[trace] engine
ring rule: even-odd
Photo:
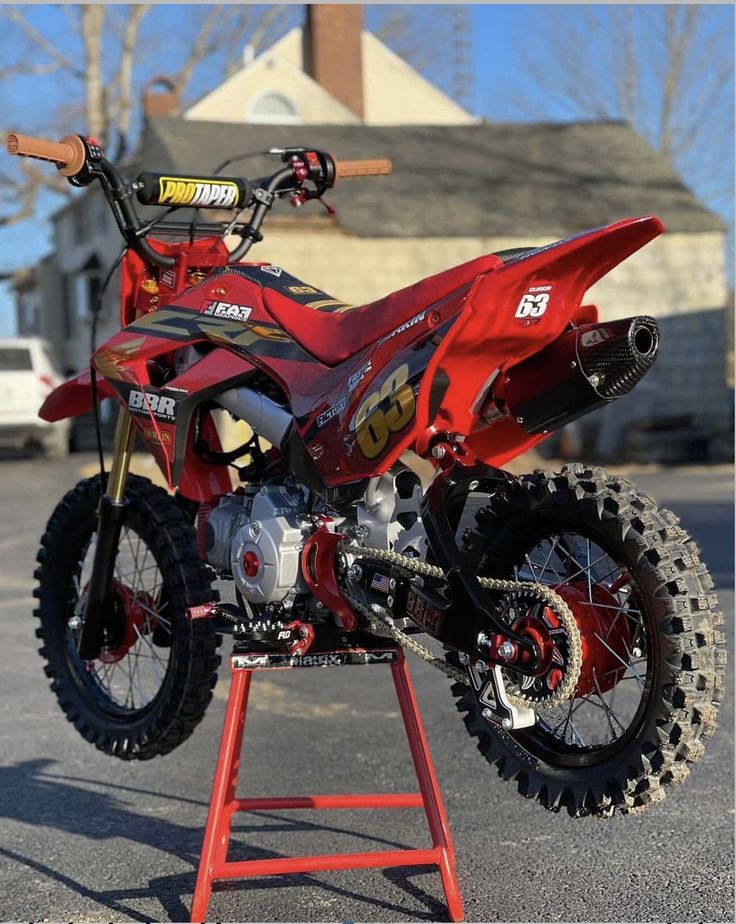
[[[308,593],[308,588],[301,574],[300,557],[304,542],[315,528],[314,512],[328,513],[339,530],[368,546],[392,549],[414,557],[425,557],[427,542],[418,513],[422,494],[418,476],[401,465],[391,471],[370,481],[363,499],[356,506],[352,515],[345,518],[323,508],[311,511],[307,490],[290,479],[282,483],[248,487],[241,493],[226,495],[214,509],[202,511],[199,526],[206,560],[222,575],[231,575],[243,600],[257,608],[269,604],[279,604],[289,611],[299,595]]]
[[[307,515],[307,493],[298,486],[280,484],[246,489],[244,494],[227,495],[206,519],[204,545],[207,561],[221,573],[232,574],[237,588],[245,600],[253,604],[283,602],[288,597],[308,590],[301,576],[299,561],[303,542],[314,528],[311,517]]]

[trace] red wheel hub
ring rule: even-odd
[[[561,626],[561,622],[550,607],[544,607],[541,611],[539,616],[528,614],[515,620],[511,627],[514,632],[527,638],[533,643],[538,653],[539,661],[535,676],[544,678],[548,689],[553,691],[563,678],[563,673],[559,666],[564,666],[563,658],[555,641],[554,634]],[[523,663],[525,659],[522,653],[519,660]]]
[[[130,588],[116,580],[112,580],[112,591],[116,598],[117,605],[121,606],[124,623],[122,639],[115,647],[102,648],[98,659],[104,663],[115,663],[121,660],[142,635],[151,633],[157,625],[157,620],[150,614],[156,609],[155,604],[150,595],[142,593],[134,593]]]
[[[590,591],[586,581],[575,581],[551,587],[570,607],[581,634],[582,654],[582,665],[575,695],[586,696],[593,692],[605,693],[617,685],[624,675],[630,656],[633,638],[630,622],[621,611],[621,604],[608,589],[598,584],[591,584]]]

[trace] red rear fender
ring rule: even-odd
[[[594,309],[580,305],[587,290],[605,274],[664,230],[662,223],[654,217],[625,220],[537,250],[529,256],[509,262],[500,269],[479,277],[474,284],[460,318],[443,340],[428,366],[417,403],[417,419],[429,427],[417,440],[417,451],[424,454],[434,433],[447,432],[472,435],[478,420],[479,401],[487,389],[490,375],[496,370],[503,370],[538,352],[560,335],[571,322],[594,317]],[[542,437],[531,438],[511,421],[502,427],[490,427],[492,439],[502,432],[504,448],[499,457],[511,458]],[[445,382],[442,402],[436,413],[430,411],[431,384],[438,374]],[[484,461],[491,460],[484,449]]]
[[[46,398],[39,411],[39,416],[46,421],[53,422],[67,418],[80,416],[92,410],[91,378],[89,367],[71,378],[53,390]],[[113,397],[115,393],[111,386],[102,376],[97,375],[97,390],[100,399],[104,398]]]

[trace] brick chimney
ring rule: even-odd
[[[363,94],[361,40],[363,17],[361,5],[347,3],[343,4],[308,4],[304,37],[304,70],[329,93],[362,119],[363,115]]]
[[[148,81],[142,89],[142,103],[144,117],[174,117],[179,115],[181,110],[179,90],[171,79],[161,74]]]

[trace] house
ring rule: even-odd
[[[70,313],[70,304],[67,298],[58,299],[61,288],[61,280],[56,259],[56,255],[51,253],[34,266],[22,268],[10,276],[10,284],[15,294],[16,312],[16,331],[19,336],[39,336],[45,338],[55,347],[64,342],[70,334],[74,323]],[[72,368],[64,368],[63,362],[59,362],[61,372],[76,371]],[[57,353],[56,358],[58,362],[63,358]]]
[[[333,124],[396,125],[423,124],[446,125],[470,124],[478,120],[420,74],[371,33],[362,28],[362,6],[353,4],[309,4],[304,28],[294,28],[261,55],[251,60],[247,47],[245,65],[220,85],[187,108],[181,115],[188,120],[242,124],[319,125]]]
[[[482,254],[518,246],[542,245],[578,231],[635,215],[657,214],[669,231],[603,278],[587,295],[607,319],[642,313],[656,316],[664,330],[659,362],[638,390],[596,417],[599,431],[594,445],[603,456],[614,458],[637,448],[626,444],[634,423],[675,422],[687,432],[723,433],[730,425],[723,326],[727,292],[723,222],[700,203],[665,162],[630,126],[619,122],[552,124],[488,124],[466,113],[361,28],[358,7],[340,6],[330,19],[338,37],[320,26],[320,6],[311,6],[306,28],[294,31],[184,111],[150,106],[138,162],[160,172],[208,174],[228,157],[296,144],[324,149],[340,158],[391,157],[392,176],[339,184],[327,197],[337,214],[331,216],[316,202],[298,211],[284,205],[274,210],[264,226],[265,240],[251,252],[252,258],[286,266],[294,274],[350,303],[366,302],[440,270]],[[66,366],[78,368],[88,361],[89,308],[104,269],[112,264],[121,244],[114,221],[99,194],[89,191],[53,216],[56,259],[68,324],[56,345]],[[100,341],[117,329],[116,291],[112,285],[100,318]],[[252,177],[271,173],[276,162],[258,157],[230,167]],[[43,312],[61,310],[58,304],[44,302]]]

